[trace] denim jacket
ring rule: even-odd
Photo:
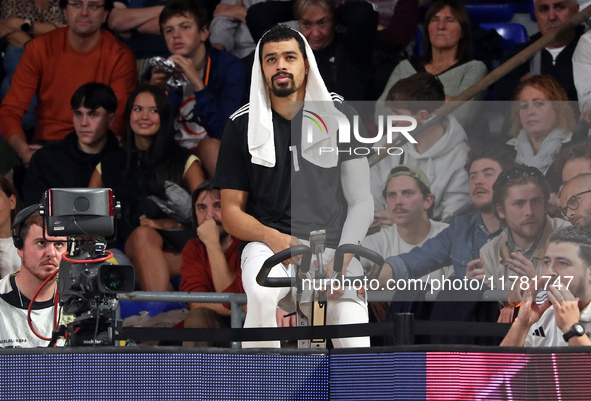
[[[394,277],[398,279],[418,278],[445,266],[453,265],[456,278],[465,278],[467,265],[471,260],[479,258],[480,249],[484,244],[500,234],[502,230],[500,227],[492,233],[487,232],[480,212],[475,212],[470,214],[456,217],[447,228],[434,237],[428,240],[420,247],[416,247],[409,252],[401,255],[388,257],[385,262],[392,266]]]

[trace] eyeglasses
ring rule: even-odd
[[[561,209],[561,211],[562,217],[568,220],[567,215],[568,209],[575,210],[579,207],[579,197],[584,194],[591,192],[591,189],[573,195],[567,200],[566,207]]]
[[[105,3],[91,2],[85,3],[80,1],[75,1],[77,2],[67,2],[68,5],[75,9],[82,9],[84,6],[86,4],[89,10],[96,11],[104,7]]]

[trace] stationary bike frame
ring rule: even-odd
[[[335,250],[332,276],[327,281],[325,268],[322,257],[322,253],[325,248],[323,230],[312,232],[310,238],[310,246],[298,245],[284,250],[268,258],[263,264],[256,278],[258,285],[269,287],[292,287],[292,297],[296,306],[297,326],[322,326],[326,324],[327,302],[327,292],[323,290],[316,290],[320,285],[312,285],[311,310],[309,318],[301,309],[301,299],[303,291],[303,280],[307,278],[313,283],[319,280],[329,288],[332,280],[338,280],[342,273],[344,256],[347,252],[369,260],[375,264],[367,275],[359,276],[346,276],[351,283],[355,280],[370,280],[377,279],[381,270],[384,261],[382,256],[371,250],[355,244],[343,244]],[[295,277],[268,277],[272,268],[286,260],[298,256],[302,257],[300,263],[295,265]],[[298,341],[298,348],[326,348],[326,339],[306,339]],[[317,266],[315,266],[310,274],[311,261],[313,252],[316,256]]]

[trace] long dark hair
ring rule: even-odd
[[[184,169],[184,159],[182,160],[178,157],[180,145],[177,144],[174,138],[174,119],[171,106],[163,90],[153,85],[142,85],[135,89],[130,95],[127,101],[124,114],[126,133],[126,145],[127,155],[126,172],[131,168],[132,155],[135,151],[139,153],[135,143],[135,134],[131,127],[130,120],[131,113],[137,96],[141,93],[148,93],[152,95],[154,99],[160,119],[160,126],[154,137],[154,139],[149,148],[145,152],[143,160],[151,173],[150,184],[156,190],[162,190],[164,187],[164,181],[169,180],[181,185]]]
[[[2,175],[0,175],[0,189],[9,199],[13,194],[16,198],[16,206],[11,212],[11,222],[14,221],[16,214],[20,211],[22,207],[20,202],[15,188],[11,181]]]
[[[425,54],[423,61],[426,64],[430,63],[433,57],[432,46],[429,36],[429,25],[432,18],[440,11],[446,7],[449,7],[453,15],[457,20],[461,27],[461,34],[456,53],[456,58],[460,64],[469,61],[472,56],[470,51],[471,37],[470,32],[471,32],[469,19],[466,8],[462,2],[455,0],[438,0],[430,7],[426,15],[424,25],[424,32]]]

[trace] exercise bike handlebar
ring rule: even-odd
[[[305,273],[309,271],[311,261],[312,253],[311,249],[305,245],[297,245],[279,252],[268,258],[263,264],[256,278],[257,283],[262,286],[269,287],[290,287],[295,285],[295,277],[268,277],[269,274],[272,268],[285,260],[301,255],[302,257],[300,270]]]
[[[306,274],[309,270],[311,261],[312,253],[311,249],[305,245],[297,245],[270,256],[263,264],[257,276],[256,280],[259,285],[269,287],[288,287],[295,286],[296,277],[268,277],[272,268],[283,261],[298,255],[302,255],[302,260],[300,266],[300,272]],[[367,275],[368,279],[377,279],[381,270],[384,261],[383,257],[374,251],[366,248],[360,245],[352,244],[345,244],[338,247],[334,256],[334,272],[341,273],[343,268],[344,254],[351,253],[367,259],[375,264]],[[366,276],[356,276],[354,277],[347,277],[351,280],[362,279]]]
[[[343,244],[336,249],[334,256],[334,262],[333,267],[335,273],[341,273],[343,268],[344,254],[350,253],[367,259],[374,263],[369,273],[364,276],[352,276],[354,277],[346,276],[350,280],[363,280],[366,276],[370,281],[378,278],[384,263],[383,257],[374,251],[357,244]]]

